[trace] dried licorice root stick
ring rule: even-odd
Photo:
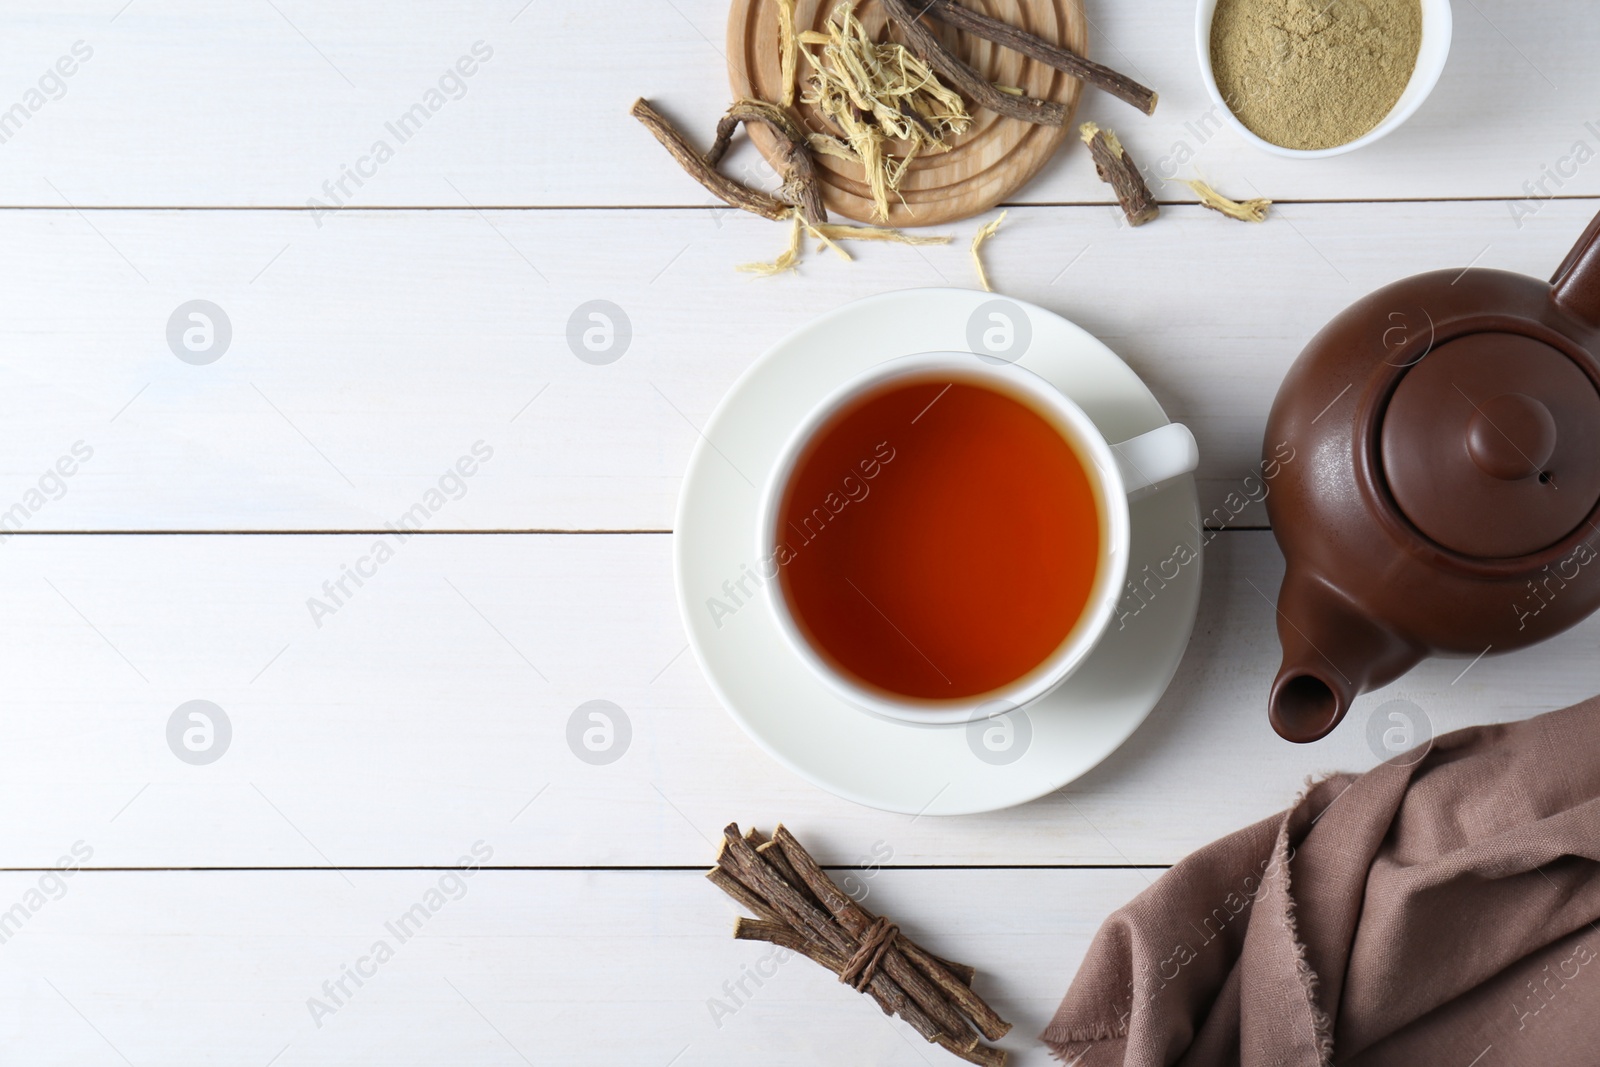
[[[986,272],[980,252],[981,247],[996,233],[1009,211],[1002,211],[998,217],[979,227],[975,233],[970,246],[970,253],[980,285],[985,292],[994,292]]]
[[[857,944],[858,950],[840,971],[840,979],[860,988],[856,973],[866,967],[881,968],[919,1004],[940,1027],[943,1034],[957,1040],[963,1050],[976,1047],[979,1039],[955,1005],[946,1001],[947,991],[924,972],[914,968],[899,947],[898,928],[880,918],[867,916],[849,897],[842,893],[780,825],[774,832],[774,840],[781,852],[784,864],[778,868],[795,876],[792,884],[805,887],[813,900],[821,904]],[[860,951],[859,945],[873,941],[873,950],[870,954]],[[778,866],[772,854],[763,851],[763,856]]]
[[[986,80],[944,46],[933,32],[919,21],[919,15],[906,0],[881,0],[881,5],[893,21],[900,26],[909,49],[948,81],[950,85],[977,105],[1005,116],[1040,125],[1059,127],[1067,122],[1068,109],[1059,103],[1004,92]]]
[[[739,918],[735,922],[734,938],[740,940],[765,942],[803,955],[836,975],[842,973],[847,961],[816,941],[803,937],[785,923]],[[985,1067],[1003,1067],[1007,1057],[1004,1050],[982,1045],[964,1049],[945,1035],[939,1033],[931,1040],[962,1060]],[[893,1010],[880,999],[875,998],[886,1014],[893,1014]]]
[[[715,139],[704,160],[713,168],[720,163],[739,124],[760,123],[772,130],[780,139],[776,163],[783,181],[782,196],[799,207],[806,221],[815,225],[828,221],[813,157],[805,132],[785,109],[769,103],[751,99],[742,99],[735,102],[718,124]]]
[[[755,828],[741,834],[736,824],[724,829],[724,839],[711,880],[759,918],[737,920],[734,937],[743,940],[763,941],[801,953],[872,998],[886,1014],[898,1014],[929,1041],[980,1067],[1002,1067],[1004,1051],[980,1044],[973,1025],[993,1040],[1011,1029],[970,988],[973,970],[927,953],[884,918],[872,914],[843,893],[785,828],[777,827],[770,840]]]
[[[935,1042],[962,1060],[984,1067],[1003,1067],[1006,1062],[1006,1054],[1004,1050],[990,1046],[978,1045],[969,1049],[961,1049],[942,1034]]]
[[[1156,109],[1158,93],[1114,70],[997,19],[965,7],[953,0],[932,0],[927,9],[928,15],[957,29],[1000,45],[1065,73],[1121,99],[1149,115]]]
[[[848,962],[846,958],[812,939],[797,933],[787,923],[738,918],[735,923],[734,939],[769,943],[805,956],[837,976],[842,974]],[[989,1067],[1002,1067],[1006,1057],[1002,1050],[979,1045],[965,1050],[938,1031],[930,1036],[925,1035],[930,1042],[938,1044],[964,1060]],[[870,985],[866,991],[887,1015],[896,1015],[895,1008]]]
[[[1218,192],[1202,179],[1183,180],[1196,195],[1201,205],[1235,220],[1254,223],[1264,222],[1273,201],[1265,198],[1256,198],[1243,201],[1235,201]]]
[[[922,973],[911,966],[890,944],[869,961],[859,950],[865,938],[826,912],[815,908],[803,892],[781,875],[771,860],[758,854],[750,844],[736,833],[725,832],[725,850],[718,860],[720,867],[724,856],[731,855],[739,874],[751,873],[757,881],[745,883],[765,896],[775,909],[804,933],[825,940],[830,947],[853,960],[860,955],[863,977],[852,985],[863,992],[871,984],[887,981],[902,991],[934,1022],[937,1030],[957,1040],[964,1049],[976,1046],[979,1037],[967,1022]],[[786,851],[784,855],[793,863],[793,856]]]
[[[1092,122],[1084,122],[1080,128],[1080,136],[1088,147],[1101,180],[1110,184],[1130,225],[1139,226],[1159,215],[1159,206],[1140,173],[1115,134],[1109,130],[1102,129]]]
[[[844,958],[855,950],[855,942],[828,916],[812,904],[739,836],[736,824],[725,828],[722,847],[716,865],[765,902],[778,919],[789,925],[805,941],[819,944]],[[898,1015],[929,1042],[935,1042],[941,1029],[906,992],[885,973],[877,972],[866,984],[866,991],[890,1013]]]
[[[759,215],[773,221],[781,221],[789,217],[792,206],[759,191],[752,189],[721,174],[692,146],[684,136],[651,106],[647,100],[639,98],[629,112],[646,127],[690,175],[726,204]]]
[[[773,832],[773,841],[782,851],[789,865],[811,892],[852,936],[860,937],[881,919],[872,915],[836,887],[823,870],[781,823]],[[971,1019],[987,1039],[997,1040],[1010,1031],[1011,1025],[1002,1019],[965,984],[900,934],[889,948],[890,953],[916,958],[918,970]]]

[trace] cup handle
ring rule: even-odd
[[[1111,447],[1119,468],[1130,502],[1155,492],[1172,480],[1195,470],[1198,463],[1198,449],[1194,436],[1184,424],[1171,423]]]

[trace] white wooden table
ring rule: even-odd
[[[724,104],[723,0],[390,2],[62,0],[6,6],[0,36],[0,526],[0,718],[0,1056],[26,1064],[910,1064],[952,1062],[804,961],[772,969],[763,946],[730,940],[734,907],[700,879],[721,824],[784,821],[935,950],[977,965],[1023,1065],[1049,1062],[1035,1040],[1101,919],[1192,848],[1287,804],[1308,773],[1372,765],[1365,720],[1388,699],[1412,700],[1438,730],[1552,710],[1592,693],[1599,620],[1510,659],[1429,663],[1359,706],[1329,740],[1293,748],[1268,731],[1263,698],[1278,661],[1271,603],[1282,561],[1256,507],[1211,540],[1197,634],[1169,694],[1129,743],[1082,781],[1027,807],[980,817],[912,819],[853,807],[793,777],[759,752],[720,709],[684,644],[669,569],[672,508],[698,425],[758,352],[818,311],[888,288],[972,282],[962,226],[949,249],[864,248],[853,265],[814,256],[798,276],[754,281],[731,267],[778,251],[782,228],[715,208],[625,112],[647,94],[704,138]],[[1280,201],[1263,227],[1228,224],[1167,183],[1159,222],[1128,231],[1075,144],[1018,198],[986,258],[1000,291],[1056,309],[1108,341],[1199,436],[1206,511],[1243,484],[1281,373],[1326,318],[1371,288],[1417,270],[1475,264],[1549,275],[1600,195],[1600,23],[1577,1],[1461,0],[1449,70],[1421,113],[1390,139],[1354,155],[1307,165],[1257,155],[1209,120],[1194,57],[1191,3],[1092,1],[1093,52],[1161,90],[1154,119],[1090,93],[1080,116],[1113,125],[1157,176],[1202,174],[1223,190]],[[632,724],[627,751],[605,766],[581,762],[566,744],[568,717],[588,700],[613,701]],[[568,317],[595,298],[624,308],[633,333],[622,359],[592,366],[568,349]],[[167,741],[174,709],[198,699],[223,709],[232,737],[213,763],[185,763]],[[168,318],[193,299],[222,308],[232,335],[219,359],[186,363],[168,343]],[[427,531],[401,543],[384,530],[422,503]],[[386,927],[420,903],[426,916],[403,942]],[[345,978],[382,938],[394,956]]]

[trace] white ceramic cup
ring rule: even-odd
[[[1232,111],[1217,85],[1211,60],[1211,28],[1218,0],[1199,0],[1196,19],[1197,45],[1201,75],[1206,90],[1227,124],[1247,142],[1267,152],[1286,157],[1312,159],[1347,153],[1370,144],[1393,132],[1417,111],[1435,86],[1445,67],[1453,31],[1453,19],[1450,0],[1420,0],[1422,19],[1422,36],[1413,73],[1402,94],[1382,121],[1366,134],[1344,144],[1321,149],[1296,149],[1273,144],[1248,129]]]
[[[965,381],[1015,398],[1051,422],[1083,460],[1102,515],[1101,555],[1088,603],[1071,631],[1044,661],[1022,677],[989,692],[952,700],[930,700],[890,693],[839,670],[814,648],[796,621],[778,579],[763,583],[780,631],[787,644],[821,681],[849,703],[872,713],[920,724],[956,724],[1026,706],[1040,699],[1066,680],[1086,659],[1108,627],[1126,579],[1130,541],[1130,502],[1195,469],[1199,457],[1192,433],[1182,424],[1169,424],[1115,445],[1107,441],[1084,411],[1048,382],[1020,366],[968,353],[923,353],[890,360],[864,373],[823,399],[792,433],[764,487],[758,522],[757,558],[778,565],[782,500],[797,464],[816,432],[856,399],[904,378]]]

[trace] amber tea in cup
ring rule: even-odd
[[[1021,399],[978,382],[934,376],[893,380],[856,399],[817,430],[796,464],[781,502],[779,533],[792,555],[779,569],[782,592],[804,636],[829,663],[874,688],[913,698],[940,700],[990,693],[1026,675],[1045,662],[1070,634],[1088,604],[1102,555],[1104,511],[1082,455],[1049,418]]]
[[[822,681],[863,710],[924,724],[958,723],[1024,706],[1049,692],[1079,667],[1104,632],[1124,580],[1129,546],[1129,499],[1194,469],[1194,437],[1175,423],[1112,446],[1083,410],[1041,377],[1019,366],[961,353],[928,353],[886,361],[819,402],[793,435],[767,483],[759,536],[771,605],[785,641]]]

